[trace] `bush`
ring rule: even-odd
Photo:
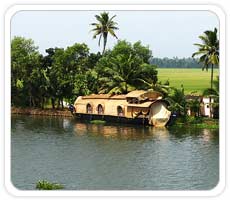
[[[202,117],[201,117],[187,116],[187,123],[195,124],[199,124],[203,122],[203,121]]]
[[[36,189],[43,190],[54,190],[61,189],[65,188],[60,184],[56,183],[51,183],[45,180],[41,180],[43,181],[38,181],[36,184]]]
[[[188,116],[186,115],[187,116],[178,117],[176,120],[176,124],[180,123],[189,124],[198,124],[203,123],[203,118],[201,117]]]

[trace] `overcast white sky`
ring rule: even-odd
[[[197,48],[192,44],[201,42],[198,38],[204,31],[209,29],[213,30],[215,27],[219,28],[219,22],[216,15],[207,11],[109,11],[110,16],[117,15],[114,19],[118,24],[119,30],[116,32],[119,39],[125,39],[130,42],[135,42],[139,40],[145,45],[149,45],[154,57],[169,57],[171,58],[176,56],[180,58],[185,57],[190,57]],[[96,21],[94,15],[103,11],[20,11],[13,16],[11,22],[11,36],[22,36],[26,38],[32,38],[42,54],[45,54],[45,49],[52,47],[61,47],[65,48],[74,44],[75,43],[86,43],[89,47],[91,52],[101,51],[103,48],[98,46],[98,39],[92,39],[92,35],[90,23],[95,22]],[[107,48],[113,47],[117,40],[110,36],[109,35]]]

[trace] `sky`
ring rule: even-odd
[[[126,40],[133,43],[137,41],[141,41],[143,45],[148,46],[152,51],[153,57],[163,58],[166,57],[172,58],[173,57],[183,58],[191,57],[192,53],[196,51],[197,47],[192,44],[196,43],[200,43],[198,36],[203,34],[204,30],[212,30],[216,27],[219,28],[219,22],[218,18],[214,13],[207,11],[108,11],[110,16],[117,15],[114,19],[118,24],[119,29],[116,34],[120,40]],[[93,33],[89,31],[94,27],[89,24],[95,22],[96,22],[95,15],[104,11],[19,11],[11,18],[11,37],[20,36],[33,39],[35,43],[39,48],[40,53],[45,54],[45,49],[57,47],[65,48],[74,44],[75,43],[86,43],[90,49],[90,52],[95,52],[102,51],[102,43],[100,48],[98,45],[98,39],[92,39]],[[108,40],[107,49],[112,47],[118,42],[115,38],[109,35]]]

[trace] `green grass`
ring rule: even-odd
[[[195,93],[198,94],[202,94],[203,90],[210,87],[211,70],[205,71],[207,70],[202,71],[202,69],[189,69],[169,68],[158,68],[158,80],[163,82],[167,80],[169,80],[170,86],[177,87],[175,88],[180,88],[182,84],[185,90],[185,94]],[[214,79],[216,79],[216,77],[219,73],[219,69],[214,69]]]

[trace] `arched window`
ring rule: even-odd
[[[118,106],[117,109],[118,116],[124,116],[124,112],[121,106]]]
[[[99,104],[97,108],[98,114],[103,114],[104,112],[103,108],[101,104]]]
[[[92,113],[92,106],[89,104],[87,104],[86,109],[86,113]]]

